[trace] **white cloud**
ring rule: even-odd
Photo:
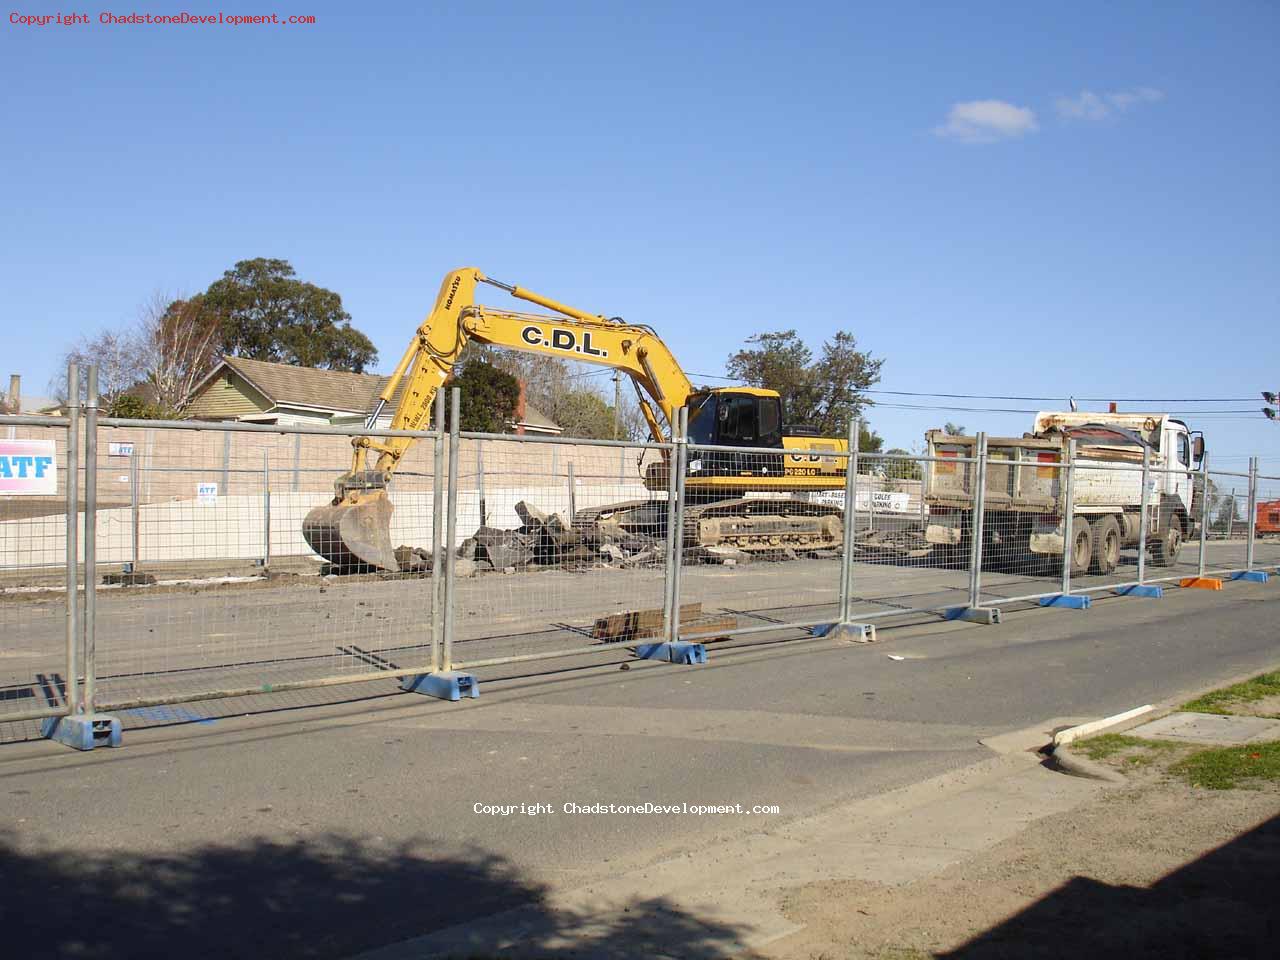
[[[935,135],[968,143],[986,143],[1006,139],[1017,138],[1037,130],[1038,126],[1034,112],[1028,108],[1020,107],[1001,100],[980,100],[956,103],[951,107],[945,123],[934,128]]]
[[[1161,90],[1150,87],[1139,87],[1134,89],[1106,92],[1099,94],[1084,89],[1076,96],[1055,98],[1055,104],[1059,117],[1068,120],[1101,120],[1119,113],[1124,113],[1138,106],[1163,100],[1165,95]]]

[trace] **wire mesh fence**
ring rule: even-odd
[[[1280,564],[1280,476],[1256,475],[1255,502],[1252,516],[1254,521],[1254,566],[1265,569],[1270,568],[1273,573]]]
[[[1202,501],[1204,507],[1198,519],[1204,537],[1204,567],[1206,575],[1227,574],[1248,569],[1250,548],[1252,479],[1250,474],[1209,470],[1207,474],[1207,483],[1201,486],[1209,492]]]
[[[968,606],[973,600],[973,507],[960,507],[958,498],[975,492],[979,474],[973,452],[953,446],[931,451],[935,456],[860,454],[856,459],[856,474],[853,480],[853,511],[847,517],[852,525],[848,616],[862,621],[909,612],[936,612]],[[939,497],[936,508],[930,504],[933,496]]]
[[[449,498],[456,517],[454,538],[448,545],[454,555],[451,664],[461,668],[566,654],[617,651],[619,643],[656,635],[661,630],[664,602],[666,493],[646,488],[644,476],[670,455],[671,446],[525,438],[462,433],[457,442],[457,480]]]
[[[597,653],[631,656],[649,641],[702,640],[763,632],[824,634],[823,625],[956,612],[1274,568],[1280,563],[1280,478],[1193,465],[1186,443],[1167,456],[1162,445],[1087,430],[1010,438],[957,437],[931,431],[922,454],[858,453],[849,441],[805,437],[768,447],[715,444],[679,419],[671,443],[631,443],[434,431],[395,434],[410,442],[390,472],[353,473],[352,440],[368,433],[374,454],[394,433],[346,427],[106,420],[81,425],[75,409],[68,418],[0,417],[0,738],[23,720],[99,708],[131,716],[147,707]],[[359,562],[316,541],[312,519],[360,481],[356,502],[386,501],[389,561]]]
[[[98,529],[97,704],[106,710],[358,679],[432,669],[434,593],[429,564],[412,562],[415,545],[430,557],[436,482],[432,454],[437,434],[419,433],[388,488],[393,541],[410,546],[404,572],[388,577],[353,569],[340,578],[302,537],[304,516],[333,498],[332,481],[350,468],[351,444],[347,435],[186,424],[160,429],[107,420],[98,432]]]
[[[1088,522],[1077,522],[1069,529],[1063,517],[1072,516],[1068,498],[1071,487],[1063,447],[1059,444],[991,438],[982,446],[980,461],[972,468],[983,480],[983,513],[976,537],[976,556],[980,603],[993,607],[1021,600],[1034,600],[1059,593],[1071,577],[1087,574],[1092,558]],[[1063,559],[1071,544],[1071,563],[1064,569]],[[941,450],[949,450],[956,441],[941,442]]]
[[[68,713],[68,685],[71,673],[68,663],[67,520],[69,509],[68,480],[75,469],[68,454],[69,428],[67,419],[0,416],[0,736],[4,735],[4,722]]]
[[[835,455],[836,443],[827,446],[798,451],[689,444],[683,454],[685,469],[680,488],[682,494],[672,536],[678,567],[679,633],[694,638],[768,628],[781,624],[817,624],[839,618],[845,475],[848,456]]]

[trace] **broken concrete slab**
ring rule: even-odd
[[[518,501],[514,509],[525,527],[544,527],[550,518],[547,514],[525,501]]]
[[[534,537],[513,531],[481,526],[474,536],[477,546],[475,558],[487,560],[497,569],[527,566],[534,558]]]
[[[432,565],[431,558],[428,553],[424,558],[422,550],[403,545],[395,549],[394,554],[401,572],[411,573],[430,572]]]

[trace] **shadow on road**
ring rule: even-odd
[[[1280,817],[1276,817],[1165,876],[1148,888],[1109,885],[1086,877],[1075,877],[1028,908],[943,956],[952,960],[994,960],[1000,958],[1090,957],[1157,958],[1258,958],[1275,957],[1280,918],[1275,908],[1275,892],[1280,886]]]
[[[634,904],[622,919],[584,925],[583,918],[549,909],[544,886],[522,878],[509,862],[484,852],[455,859],[432,857],[426,842],[379,846],[332,834],[305,842],[282,843],[260,839],[236,845],[213,845],[181,853],[75,853],[19,850],[12,834],[0,834],[0,956],[55,958],[211,957],[340,958],[517,907],[534,934],[509,956],[538,957],[564,954],[556,938],[568,930],[578,930],[574,953],[627,957],[666,955],[706,959],[734,954],[741,931],[700,920],[661,898]]]

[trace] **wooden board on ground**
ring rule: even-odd
[[[623,642],[660,636],[663,626],[663,609],[650,609],[641,611],[632,611],[612,615],[596,620],[591,634],[595,639],[607,642]],[[682,623],[696,620],[702,616],[701,603],[681,604],[679,615]]]

